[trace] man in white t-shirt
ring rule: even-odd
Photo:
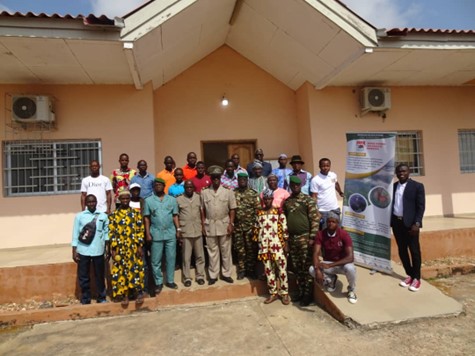
[[[84,212],[86,205],[86,195],[92,194],[96,197],[97,201],[97,205],[96,210],[107,214],[111,214],[112,193],[112,187],[111,182],[107,176],[100,175],[100,163],[96,160],[92,160],[89,167],[91,172],[90,176],[83,178],[81,185],[81,207]]]
[[[311,196],[317,200],[317,205],[322,218],[320,226],[320,231],[326,227],[326,220],[330,212],[334,212],[340,217],[341,212],[335,192],[336,191],[342,198],[344,195],[337,180],[337,175],[333,172],[330,171],[331,167],[331,161],[327,158],[321,158],[319,164],[320,172],[312,179],[310,187]]]

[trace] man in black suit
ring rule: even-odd
[[[407,164],[399,164],[396,168],[395,172],[399,182],[394,184],[391,223],[392,228],[398,247],[399,256],[407,275],[406,279],[403,280],[398,284],[403,287],[409,287],[409,290],[414,292],[418,291],[421,285],[420,277],[421,273],[421,255],[419,239],[419,234],[425,209],[425,192],[424,185],[409,178],[409,168]]]

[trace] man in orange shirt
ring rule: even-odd
[[[197,157],[196,153],[190,151],[187,155],[187,163],[183,168],[184,180],[190,180],[194,177],[196,176],[197,172],[196,165],[197,161]]]
[[[170,156],[166,156],[164,160],[165,168],[156,175],[157,178],[162,178],[165,182],[165,188],[164,190],[166,194],[168,194],[168,190],[170,186],[176,182],[174,175],[174,171],[175,163],[174,159]]]

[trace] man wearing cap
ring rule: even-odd
[[[278,181],[278,186],[279,188],[283,188],[288,176],[289,176],[292,171],[291,169],[287,167],[287,164],[288,158],[286,154],[280,154],[278,159],[279,167],[274,169],[273,168],[272,174],[273,174],[277,177]]]
[[[166,264],[166,286],[173,289],[179,288],[174,282],[174,277],[176,254],[177,231],[181,231],[178,219],[178,206],[175,198],[164,193],[165,181],[161,178],[156,178],[154,186],[154,194],[145,200],[144,216],[146,240],[151,243],[151,263],[156,287],[155,292],[158,296],[163,287],[163,276],[161,266],[163,253],[165,250]]]
[[[313,266],[309,267],[309,272],[315,279],[318,284],[324,286],[328,292],[334,292],[336,289],[336,283],[338,278],[337,274],[344,274],[348,280],[347,295],[348,301],[353,304],[357,302],[357,297],[355,293],[356,283],[356,268],[353,262],[354,260],[352,239],[347,232],[339,227],[339,215],[333,212],[329,212],[327,219],[327,227],[323,231],[319,231],[316,237],[313,250]],[[320,262],[320,256],[324,258]]]
[[[310,186],[312,175],[308,172],[302,169],[304,162],[300,155],[293,155],[291,159],[290,165],[294,168],[287,178],[286,182],[284,186],[290,193],[290,184],[289,177],[296,176],[300,179],[301,183],[301,192],[306,195],[310,195]]]
[[[249,183],[250,188],[254,189],[259,195],[263,190],[267,188],[267,182],[266,177],[263,176],[263,167],[261,163],[255,162],[253,164],[253,172],[254,174],[252,178],[250,178]]]
[[[234,190],[237,205],[233,239],[233,246],[237,260],[237,279],[240,280],[246,276],[252,279],[256,279],[256,273],[255,268],[257,257],[257,246],[253,239],[253,228],[256,223],[257,212],[260,207],[259,197],[256,191],[248,187],[248,173],[238,173],[238,188]]]
[[[287,224],[289,235],[289,241],[290,255],[297,279],[298,291],[298,295],[292,300],[301,302],[301,306],[305,306],[309,305],[313,298],[313,278],[308,274],[309,268],[312,264],[312,250],[313,240],[318,231],[320,216],[314,200],[301,192],[301,179],[294,175],[289,177],[289,184],[291,191],[291,195],[284,203],[283,209],[287,219]]]
[[[138,173],[131,178],[131,184],[135,183],[140,185],[140,197],[144,199],[152,195],[153,193],[153,189],[154,179],[153,175],[149,174],[147,171],[148,166],[146,160],[140,160],[137,164]]]
[[[233,192],[221,186],[221,176],[224,170],[218,166],[211,166],[208,170],[212,181],[212,185],[201,192],[201,215],[203,235],[206,237],[207,248],[209,256],[209,285],[215,284],[219,275],[221,268],[221,279],[229,283],[234,283],[231,274],[232,259],[231,252],[231,237],[233,232],[235,215],[236,203],[235,197]],[[222,260],[222,266],[220,269],[220,257]]]
[[[264,162],[264,155],[263,150],[260,148],[255,151],[255,157],[254,161],[249,163],[247,166],[247,170],[249,177],[249,178],[253,178],[255,174],[253,170],[254,166],[254,163],[259,163],[262,167],[262,174],[265,178],[266,177],[272,172],[272,167],[270,163],[268,162]]]

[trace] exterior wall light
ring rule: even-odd
[[[221,100],[221,104],[224,108],[225,107],[229,105],[229,101],[225,96],[224,94]]]

